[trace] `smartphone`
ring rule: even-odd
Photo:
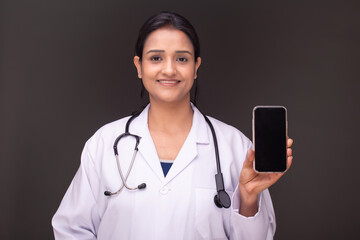
[[[253,141],[255,152],[254,170],[258,172],[282,172],[286,171],[287,149],[287,109],[282,106],[256,106],[253,110]]]

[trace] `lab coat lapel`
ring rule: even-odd
[[[129,131],[141,137],[139,147],[139,152],[146,161],[148,165],[157,176],[161,182],[165,181],[164,184],[168,183],[186,168],[196,157],[198,153],[197,148],[199,144],[209,144],[209,138],[208,127],[206,122],[203,116],[200,112],[196,107],[192,105],[194,111],[192,127],[185,142],[184,143],[173,164],[165,179],[163,173],[154,143],[150,134],[148,127],[148,116],[149,104],[138,117],[134,119]]]
[[[184,143],[173,164],[168,173],[165,179],[165,185],[169,182],[185,169],[193,160],[195,160],[198,153],[198,144],[209,144],[209,140],[207,128],[207,124],[204,118],[197,108],[192,105],[194,111],[192,127],[185,142]]]
[[[148,110],[150,105],[148,105],[136,119],[134,119],[129,131],[141,137],[140,143],[138,147],[140,153],[147,163],[148,165],[159,179],[162,182],[164,179],[164,177],[156,150],[155,146],[149,131],[148,126]]]

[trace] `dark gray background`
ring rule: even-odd
[[[202,65],[199,72],[200,90],[199,108],[204,112],[238,128],[251,138],[251,115],[253,106],[261,104],[284,105],[288,108],[289,134],[295,141],[293,168],[277,184],[270,189],[277,217],[277,230],[275,239],[351,239],[358,230],[359,206],[359,166],[358,141],[360,114],[359,107],[360,1],[276,0],[218,1],[205,1],[91,0],[33,0],[29,1],[7,0],[0,3],[0,170],[1,207],[0,220],[0,239],[52,239],[51,219],[79,165],[80,154],[85,141],[103,124],[128,115],[141,104],[139,99],[140,85],[132,63],[134,43],[140,26],[149,16],[162,10],[176,11],[188,18],[198,30],[202,45]]]

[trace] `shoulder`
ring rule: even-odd
[[[88,140],[86,144],[88,147],[93,148],[100,145],[106,144],[109,142],[113,142],[116,138],[118,136],[123,133],[124,133],[127,120],[131,117],[129,116],[122,118],[112,122],[106,124],[99,128]]]
[[[245,136],[241,131],[234,127],[221,121],[209,116],[208,117],[213,125],[217,136],[220,136],[217,138],[221,138],[221,140],[226,142],[230,145],[232,146],[240,144],[244,146],[244,148],[250,149],[248,148],[250,148],[252,144],[248,137]]]
[[[121,133],[125,131],[125,127],[127,122],[130,117],[131,116],[127,116],[122,118],[106,124],[104,125],[95,132],[95,135],[98,134],[102,136],[106,136],[107,135],[115,133],[113,132]]]
[[[104,149],[109,150],[108,146],[111,146],[111,150],[113,145],[113,144],[117,137],[118,137],[125,132],[125,128],[127,123],[131,116],[128,116],[106,124],[97,130],[93,136],[87,141],[86,145],[92,149],[96,148],[98,150]],[[147,123],[147,114],[149,105],[140,111],[135,113],[138,116],[131,123],[131,131],[135,131],[137,127],[145,125],[142,123]]]

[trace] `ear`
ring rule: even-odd
[[[133,61],[138,73],[138,78],[141,79],[142,79],[141,67],[141,63],[140,58],[139,56],[135,56]]]
[[[194,79],[198,78],[197,77],[198,68],[200,67],[201,63],[201,59],[202,58],[198,57],[196,62],[195,65],[195,72]]]

